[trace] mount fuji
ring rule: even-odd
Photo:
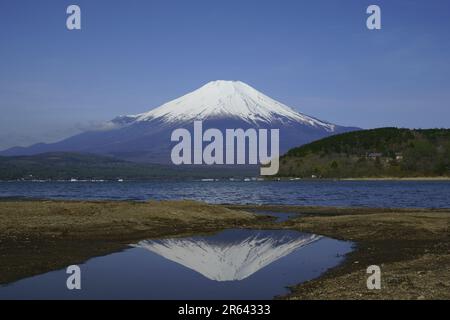
[[[182,128],[192,131],[194,121],[203,121],[203,129],[216,128],[224,132],[228,129],[280,129],[280,152],[283,153],[292,148],[332,135],[355,130],[359,128],[338,126],[303,114],[271,98],[242,82],[238,81],[213,81],[192,92],[152,110],[141,114],[120,116],[106,123],[102,130],[85,132],[51,144],[38,144],[28,147],[16,147],[0,152],[4,156],[32,155],[49,152],[74,152],[98,154],[111,156],[121,159],[139,162],[158,163],[170,163],[171,149],[175,143],[171,142],[171,134],[175,129]]]

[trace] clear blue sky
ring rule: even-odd
[[[393,1],[363,0],[272,0],[178,0],[109,0],[39,0],[0,0],[0,148],[43,141],[52,141],[89,128],[118,115],[144,112],[213,80],[241,80],[274,98],[307,114],[339,124],[360,126],[366,128],[385,126],[418,127],[450,127],[450,0],[397,0]],[[82,10],[82,31],[68,31],[65,26],[66,8],[70,4],[79,4]],[[381,5],[383,30],[370,32],[366,27],[366,7],[371,4]]]

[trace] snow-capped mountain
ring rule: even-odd
[[[321,237],[316,235],[291,234],[287,235],[274,232],[261,232],[255,231],[253,235],[240,234],[236,230],[233,235],[234,240],[232,242],[222,239],[204,238],[171,239],[151,241],[143,241],[133,247],[143,248],[197,272],[209,279],[216,281],[238,281],[249,277],[261,269],[301,248],[309,245],[321,239]]]
[[[202,119],[204,131],[210,128],[216,128],[220,130],[241,128],[245,130],[250,128],[267,129],[280,129],[280,153],[285,152],[294,147],[331,135],[358,129],[339,126],[302,114],[287,106],[263,94],[245,83],[237,81],[213,81],[192,92],[152,110],[141,114],[121,116],[106,123],[101,130],[85,132],[53,144],[38,144],[27,148],[17,147],[1,152],[0,155],[30,155],[47,152],[80,152],[107,155],[127,160],[157,163],[170,163],[170,155],[173,144],[170,139],[172,131],[178,128],[184,128],[192,131],[194,121]]]
[[[322,128],[327,131],[333,132],[336,126],[299,113],[287,106],[267,96],[246,84],[239,81],[214,81],[205,85],[197,90],[163,105],[158,108],[142,114],[119,117],[112,121],[119,124],[134,123],[157,120],[168,123],[191,122],[197,120],[204,120],[235,118],[246,122],[251,125],[270,124],[274,122],[288,122],[292,121],[315,127]]]

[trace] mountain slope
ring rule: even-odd
[[[275,121],[285,122],[296,121],[310,126],[319,127],[332,133],[336,126],[299,113],[293,110],[287,106],[274,100],[242,82],[238,81],[214,81],[209,83],[197,90],[161,106],[153,110],[139,115],[119,117],[112,122],[123,124],[132,122],[136,123],[155,120],[158,119],[166,123],[178,123],[187,121],[191,122],[197,120],[209,120],[225,118],[232,118],[242,120],[250,124],[259,125],[263,123],[269,124]]]
[[[324,178],[405,177],[421,177],[450,176],[450,129],[415,130],[391,128],[378,129],[352,132],[326,138],[291,150],[280,159],[280,176],[286,176],[310,178],[314,176]]]
[[[148,112],[136,115],[121,116],[107,123],[108,130],[86,132],[52,144],[39,144],[26,148],[13,148],[0,153],[2,155],[31,155],[46,152],[80,152],[107,155],[127,160],[157,163],[169,163],[171,150],[174,144],[169,140],[174,129],[183,128],[192,131],[194,121],[202,119],[204,131],[210,128],[216,128],[222,131],[239,128],[280,129],[280,149],[283,153],[293,147],[331,135],[358,129],[338,126],[307,116],[295,111],[287,106],[274,100],[242,82],[232,81],[215,81],[207,84],[199,89]]]

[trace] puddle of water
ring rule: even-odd
[[[92,259],[80,266],[82,271],[82,291],[69,291],[66,287],[67,274],[64,269],[22,280],[7,286],[0,287],[0,299],[157,299],[186,300],[204,299],[208,300],[223,299],[243,300],[248,299],[269,299],[288,293],[287,286],[304,282],[317,277],[327,270],[342,262],[345,254],[352,250],[352,244],[315,235],[283,230],[268,231],[246,230],[228,230],[212,236],[143,241],[124,251]]]

